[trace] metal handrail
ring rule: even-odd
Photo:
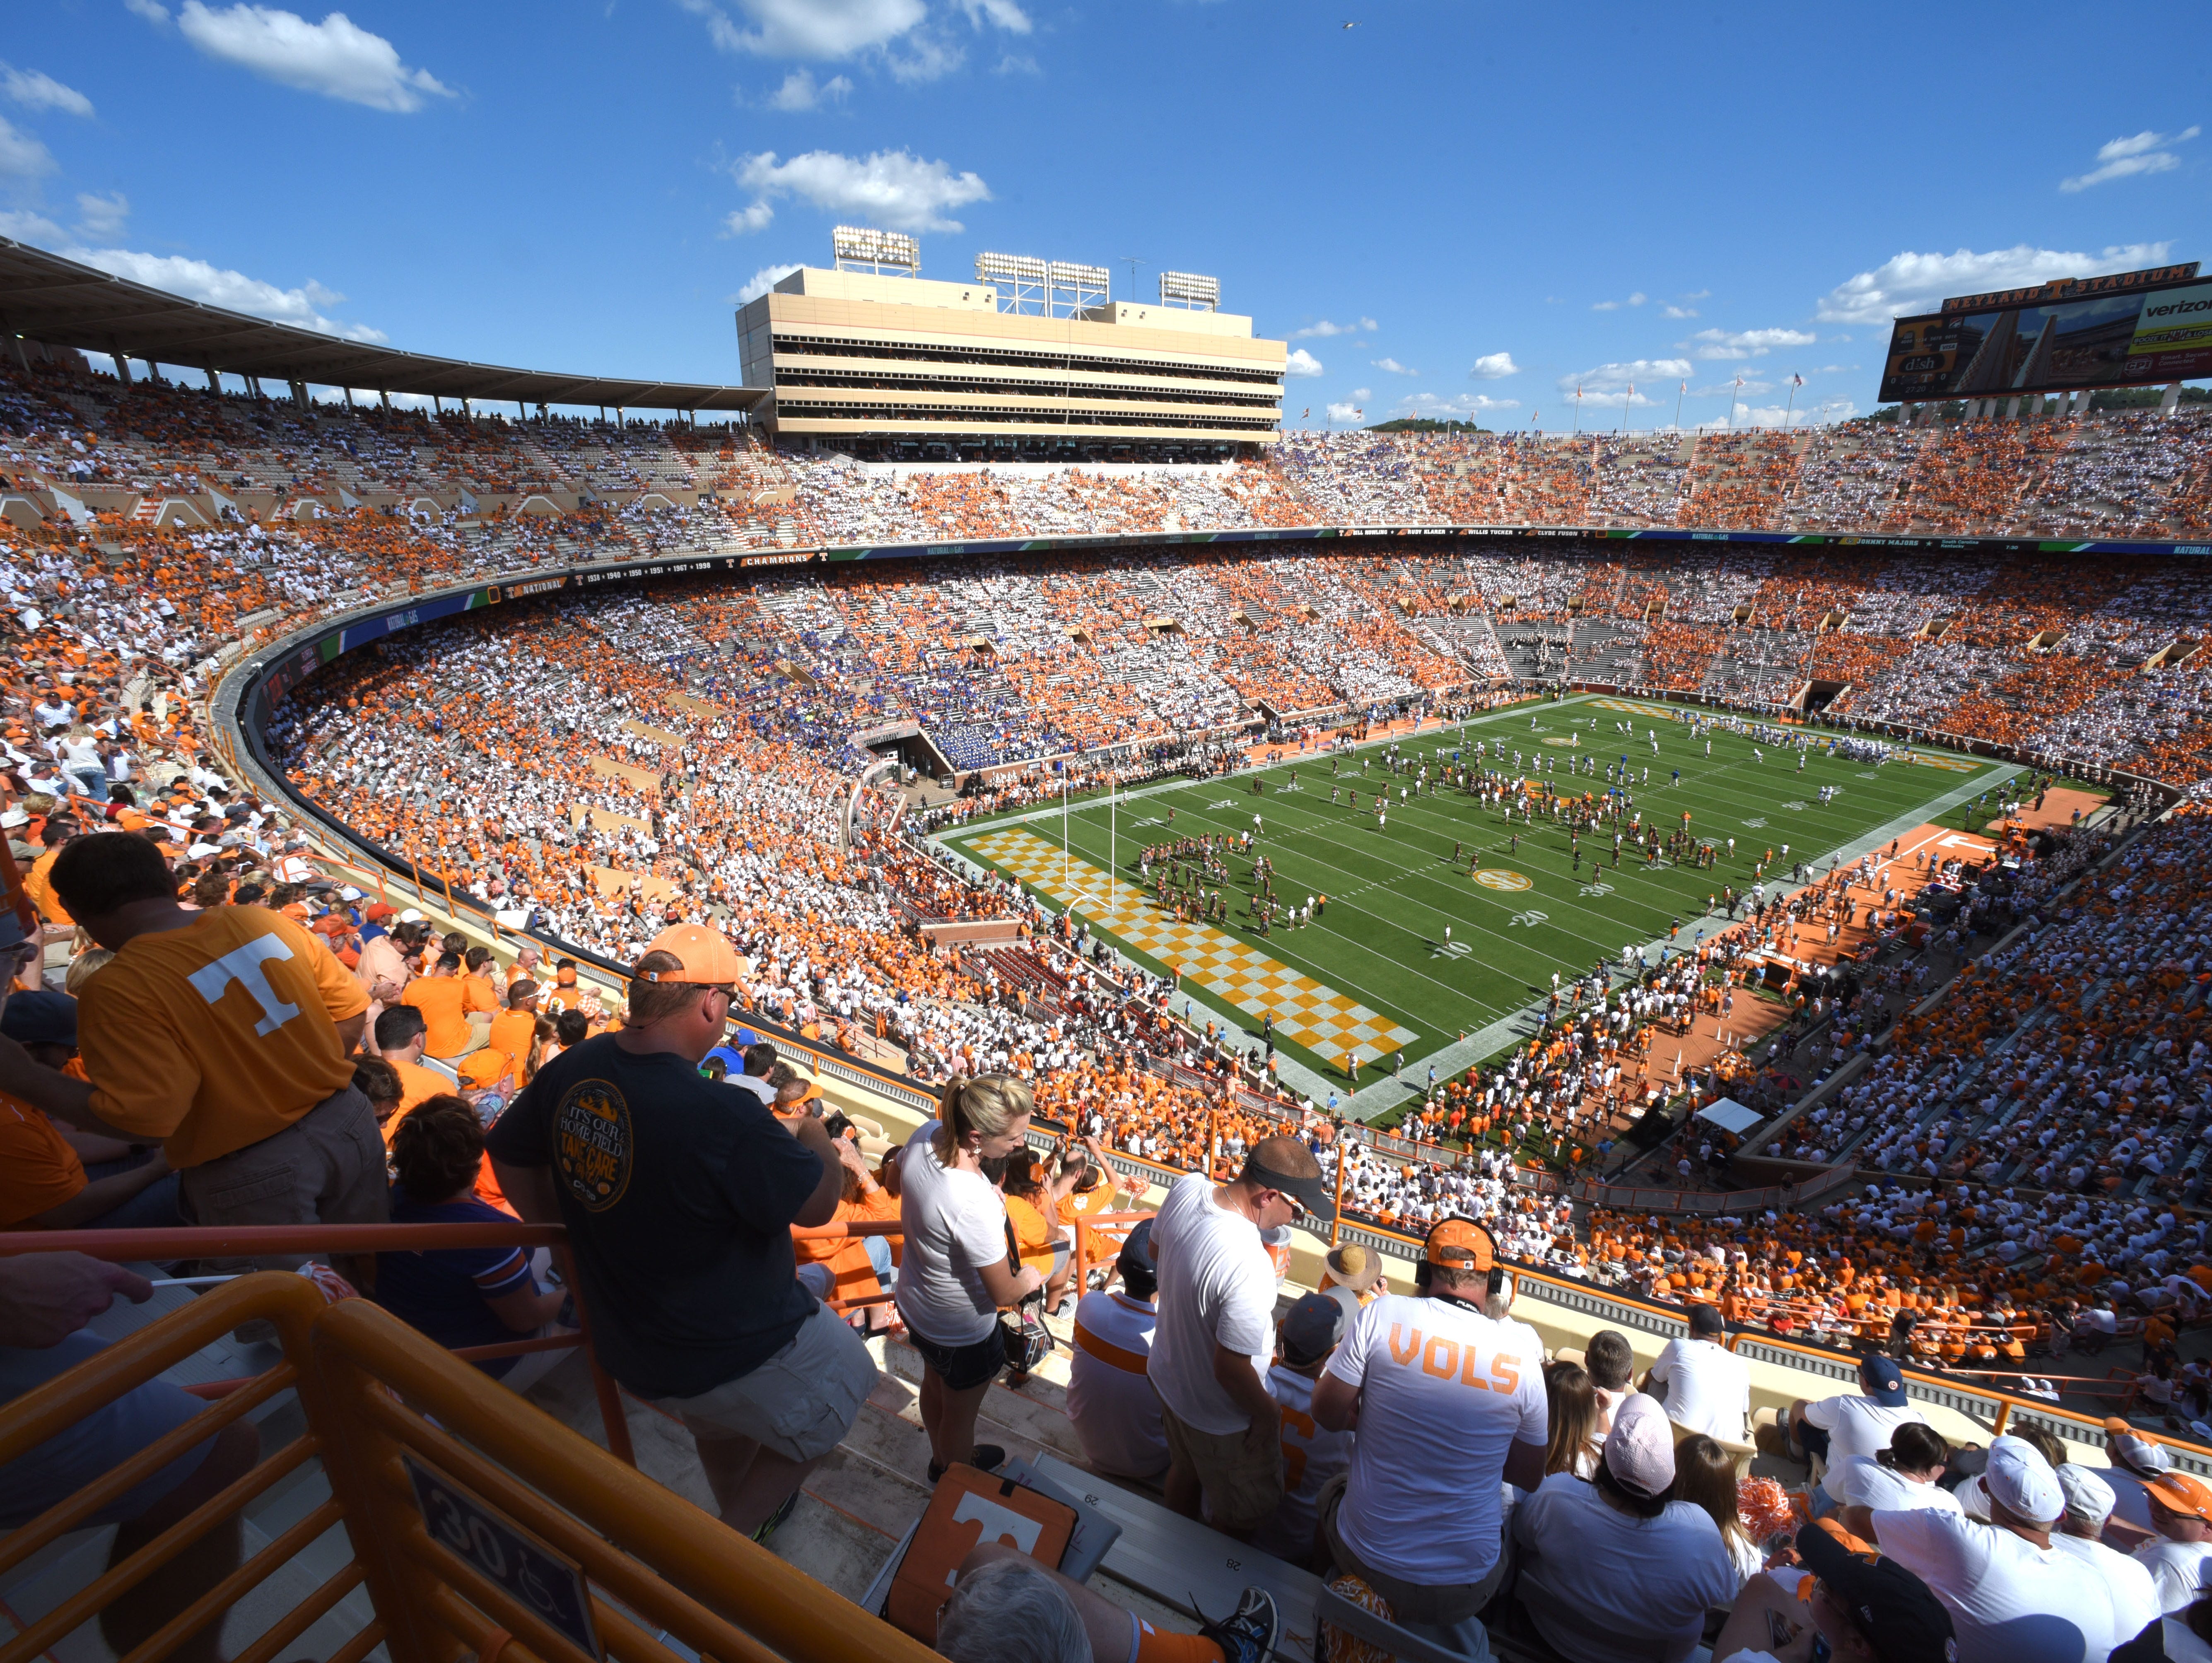
[[[575,1305],[579,1329],[574,1336],[533,1338],[468,1349],[465,1358],[495,1357],[540,1350],[580,1349],[586,1357],[609,1448],[623,1461],[635,1465],[635,1454],[616,1384],[601,1366],[591,1342],[589,1321],[564,1225],[514,1223],[384,1224],[285,1226],[203,1226],[167,1229],[0,1232],[0,1256],[70,1250],[113,1262],[288,1255],[352,1254],[494,1247],[546,1247],[554,1253]],[[239,1388],[234,1382],[220,1382],[226,1394]]]

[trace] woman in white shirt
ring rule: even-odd
[[[1951,1457],[1948,1443],[1930,1427],[1917,1422],[1902,1423],[1893,1430],[1889,1447],[1870,1456],[1853,1455],[1830,1467],[1823,1486],[1838,1504],[1838,1521],[1864,1538],[1864,1526],[1872,1512],[1934,1508],[1960,1511],[1960,1501],[1937,1484]]]
[[[895,1302],[925,1365],[919,1405],[931,1447],[929,1477],[933,1484],[956,1460],[989,1471],[1005,1459],[1003,1448],[975,1444],[975,1423],[984,1395],[1006,1361],[997,1314],[1043,1285],[1039,1272],[1012,1263],[1004,1200],[981,1165],[1022,1148],[1034,1105],[1030,1088],[1012,1077],[995,1075],[950,1080],[940,1096],[939,1118],[920,1127],[902,1153],[899,1168],[903,1251]]]

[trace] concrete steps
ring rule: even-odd
[[[777,1555],[848,1598],[859,1599],[929,1502],[928,1446],[918,1409],[922,1360],[904,1340],[879,1336],[868,1342],[881,1373],[848,1437],[811,1475],[796,1510],[770,1543]],[[1065,1318],[1047,1320],[1062,1343],[1034,1375],[1018,1387],[998,1381],[985,1397],[977,1439],[1030,1460],[1048,1453],[1079,1467],[1082,1450],[1065,1408],[1072,1324]],[[114,1532],[108,1527],[74,1532],[0,1581],[0,1640],[50,1611],[104,1570]],[[232,1611],[222,1634],[222,1651],[234,1655],[304,1600],[353,1555],[343,1526],[334,1526],[275,1572]],[[625,1415],[640,1472],[711,1514],[715,1508],[689,1434],[672,1417],[624,1396]],[[320,1462],[310,1460],[253,1502],[245,1516],[245,1554],[251,1556],[329,1497]],[[605,1445],[598,1405],[583,1358],[572,1355],[529,1390],[529,1400],[592,1441]],[[226,1336],[170,1371],[179,1384],[252,1375],[278,1361],[275,1346],[239,1344]],[[366,1591],[356,1588],[285,1650],[288,1656],[326,1656],[374,1617]],[[188,1302],[187,1290],[161,1289],[145,1308],[119,1305],[92,1326],[103,1338],[118,1338]],[[306,1429],[297,1395],[288,1392],[256,1411],[265,1454],[280,1450]],[[51,1649],[49,1663],[117,1663],[94,1623],[88,1623]],[[1190,1620],[1101,1574],[1110,1597],[1163,1629],[1190,1631]],[[370,1658],[388,1663],[380,1646]]]

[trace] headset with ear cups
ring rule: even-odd
[[[1503,1290],[1506,1272],[1498,1259],[1494,1238],[1486,1225],[1456,1214],[1437,1222],[1425,1241],[1422,1259],[1414,1267],[1415,1289],[1420,1295],[1429,1295],[1432,1267],[1441,1265],[1448,1268],[1486,1271],[1486,1294],[1495,1295]]]

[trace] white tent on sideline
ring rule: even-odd
[[[1730,1098],[1722,1097],[1698,1113],[1696,1119],[1712,1123],[1729,1132],[1741,1135],[1759,1124],[1765,1117]]]

